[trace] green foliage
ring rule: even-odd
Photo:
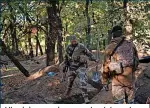
[[[2,8],[3,12],[2,13],[3,29],[1,34],[3,37],[5,33],[6,34],[5,39],[4,39],[7,44],[7,46],[11,47],[11,34],[10,29],[6,29],[8,28],[12,20],[12,16],[16,16],[16,21],[12,23],[17,26],[16,27],[16,32],[17,38],[19,42],[19,50],[26,50],[25,48],[25,44],[29,45],[28,44],[28,39],[29,31],[38,24],[40,26],[39,31],[39,39],[42,44],[43,50],[45,47],[45,39],[47,31],[48,26],[47,28],[48,23],[47,18],[47,12],[46,7],[50,5],[47,2],[43,1],[32,1],[25,0],[21,1],[9,2],[9,5],[5,4]],[[93,0],[92,5],[90,2],[88,13],[89,13],[91,29],[90,35],[91,37],[91,49],[97,49],[97,43],[100,43],[99,44],[101,50],[104,49],[105,41],[107,42],[108,30],[110,30],[113,25],[119,24],[123,24],[125,19],[123,13],[124,12],[123,7],[122,9],[123,4],[122,0],[117,0],[113,3],[109,1],[95,1]],[[63,45],[64,47],[68,45],[69,41],[68,37],[73,34],[74,34],[78,37],[79,41],[85,44],[86,44],[87,40],[86,35],[87,19],[85,15],[85,1],[71,1],[65,0],[65,2],[60,1],[59,4],[59,10],[61,7],[60,15],[62,23],[63,29],[62,33],[63,39]],[[149,9],[150,3],[148,2],[130,2],[129,7],[130,8],[129,13],[130,17],[133,21],[133,39],[138,42],[146,44],[150,43],[149,39],[150,34],[150,7]],[[36,43],[35,37],[36,33],[31,35],[32,39],[32,42],[34,46],[34,50],[35,48],[35,41]],[[37,23],[37,16],[39,20]],[[98,38],[99,38],[99,42],[98,42]],[[103,36],[101,35],[104,34]]]

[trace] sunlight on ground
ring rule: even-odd
[[[49,87],[53,86],[56,86],[60,84],[60,81],[58,80],[54,80],[53,82],[49,82],[47,86],[51,86]]]
[[[19,75],[20,74],[13,74],[9,75],[3,76],[0,78],[6,78]]]
[[[35,73],[30,76],[27,80],[32,80],[36,79],[40,77],[44,74],[42,71],[39,71]]]
[[[9,71],[19,70],[18,69],[17,67],[10,67],[8,68],[7,68],[6,72]]]
[[[43,76],[45,73],[52,72],[58,72],[59,70],[58,71],[58,66],[54,65],[50,66],[48,66],[38,71],[31,75],[30,76],[28,79],[29,80],[33,80]]]

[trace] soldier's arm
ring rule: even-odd
[[[109,58],[110,57],[106,55],[104,59],[103,67],[102,74],[102,84],[108,84],[108,81],[110,76],[109,69],[108,65],[110,61]]]
[[[110,56],[112,52],[112,44],[108,44],[110,45],[106,46],[104,54],[104,60],[103,64],[102,77],[102,83],[104,84],[108,84],[109,76],[110,78],[110,73],[109,66],[108,66],[111,61],[110,60]]]
[[[86,56],[88,56],[89,60],[94,61],[96,61],[96,59],[94,55],[85,47],[83,47],[84,51],[83,51]]]

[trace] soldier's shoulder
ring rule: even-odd
[[[70,43],[66,48],[66,50],[72,49],[70,48],[72,47]]]
[[[110,55],[114,49],[116,45],[116,43],[115,42],[111,42],[110,44],[106,46],[105,50],[105,54],[108,55]]]
[[[133,41],[131,40],[127,40],[129,39],[125,40],[128,45],[131,46],[135,47],[135,45]]]
[[[111,41],[106,47],[105,50],[109,49],[113,49],[116,45],[117,43],[115,41]]]
[[[86,48],[84,44],[80,43],[78,43],[78,47],[82,48]]]

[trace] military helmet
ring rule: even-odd
[[[70,36],[70,41],[77,40],[75,35],[71,35],[73,36]]]
[[[111,33],[113,33],[117,31],[122,31],[122,27],[118,25],[117,25],[112,28]]]

